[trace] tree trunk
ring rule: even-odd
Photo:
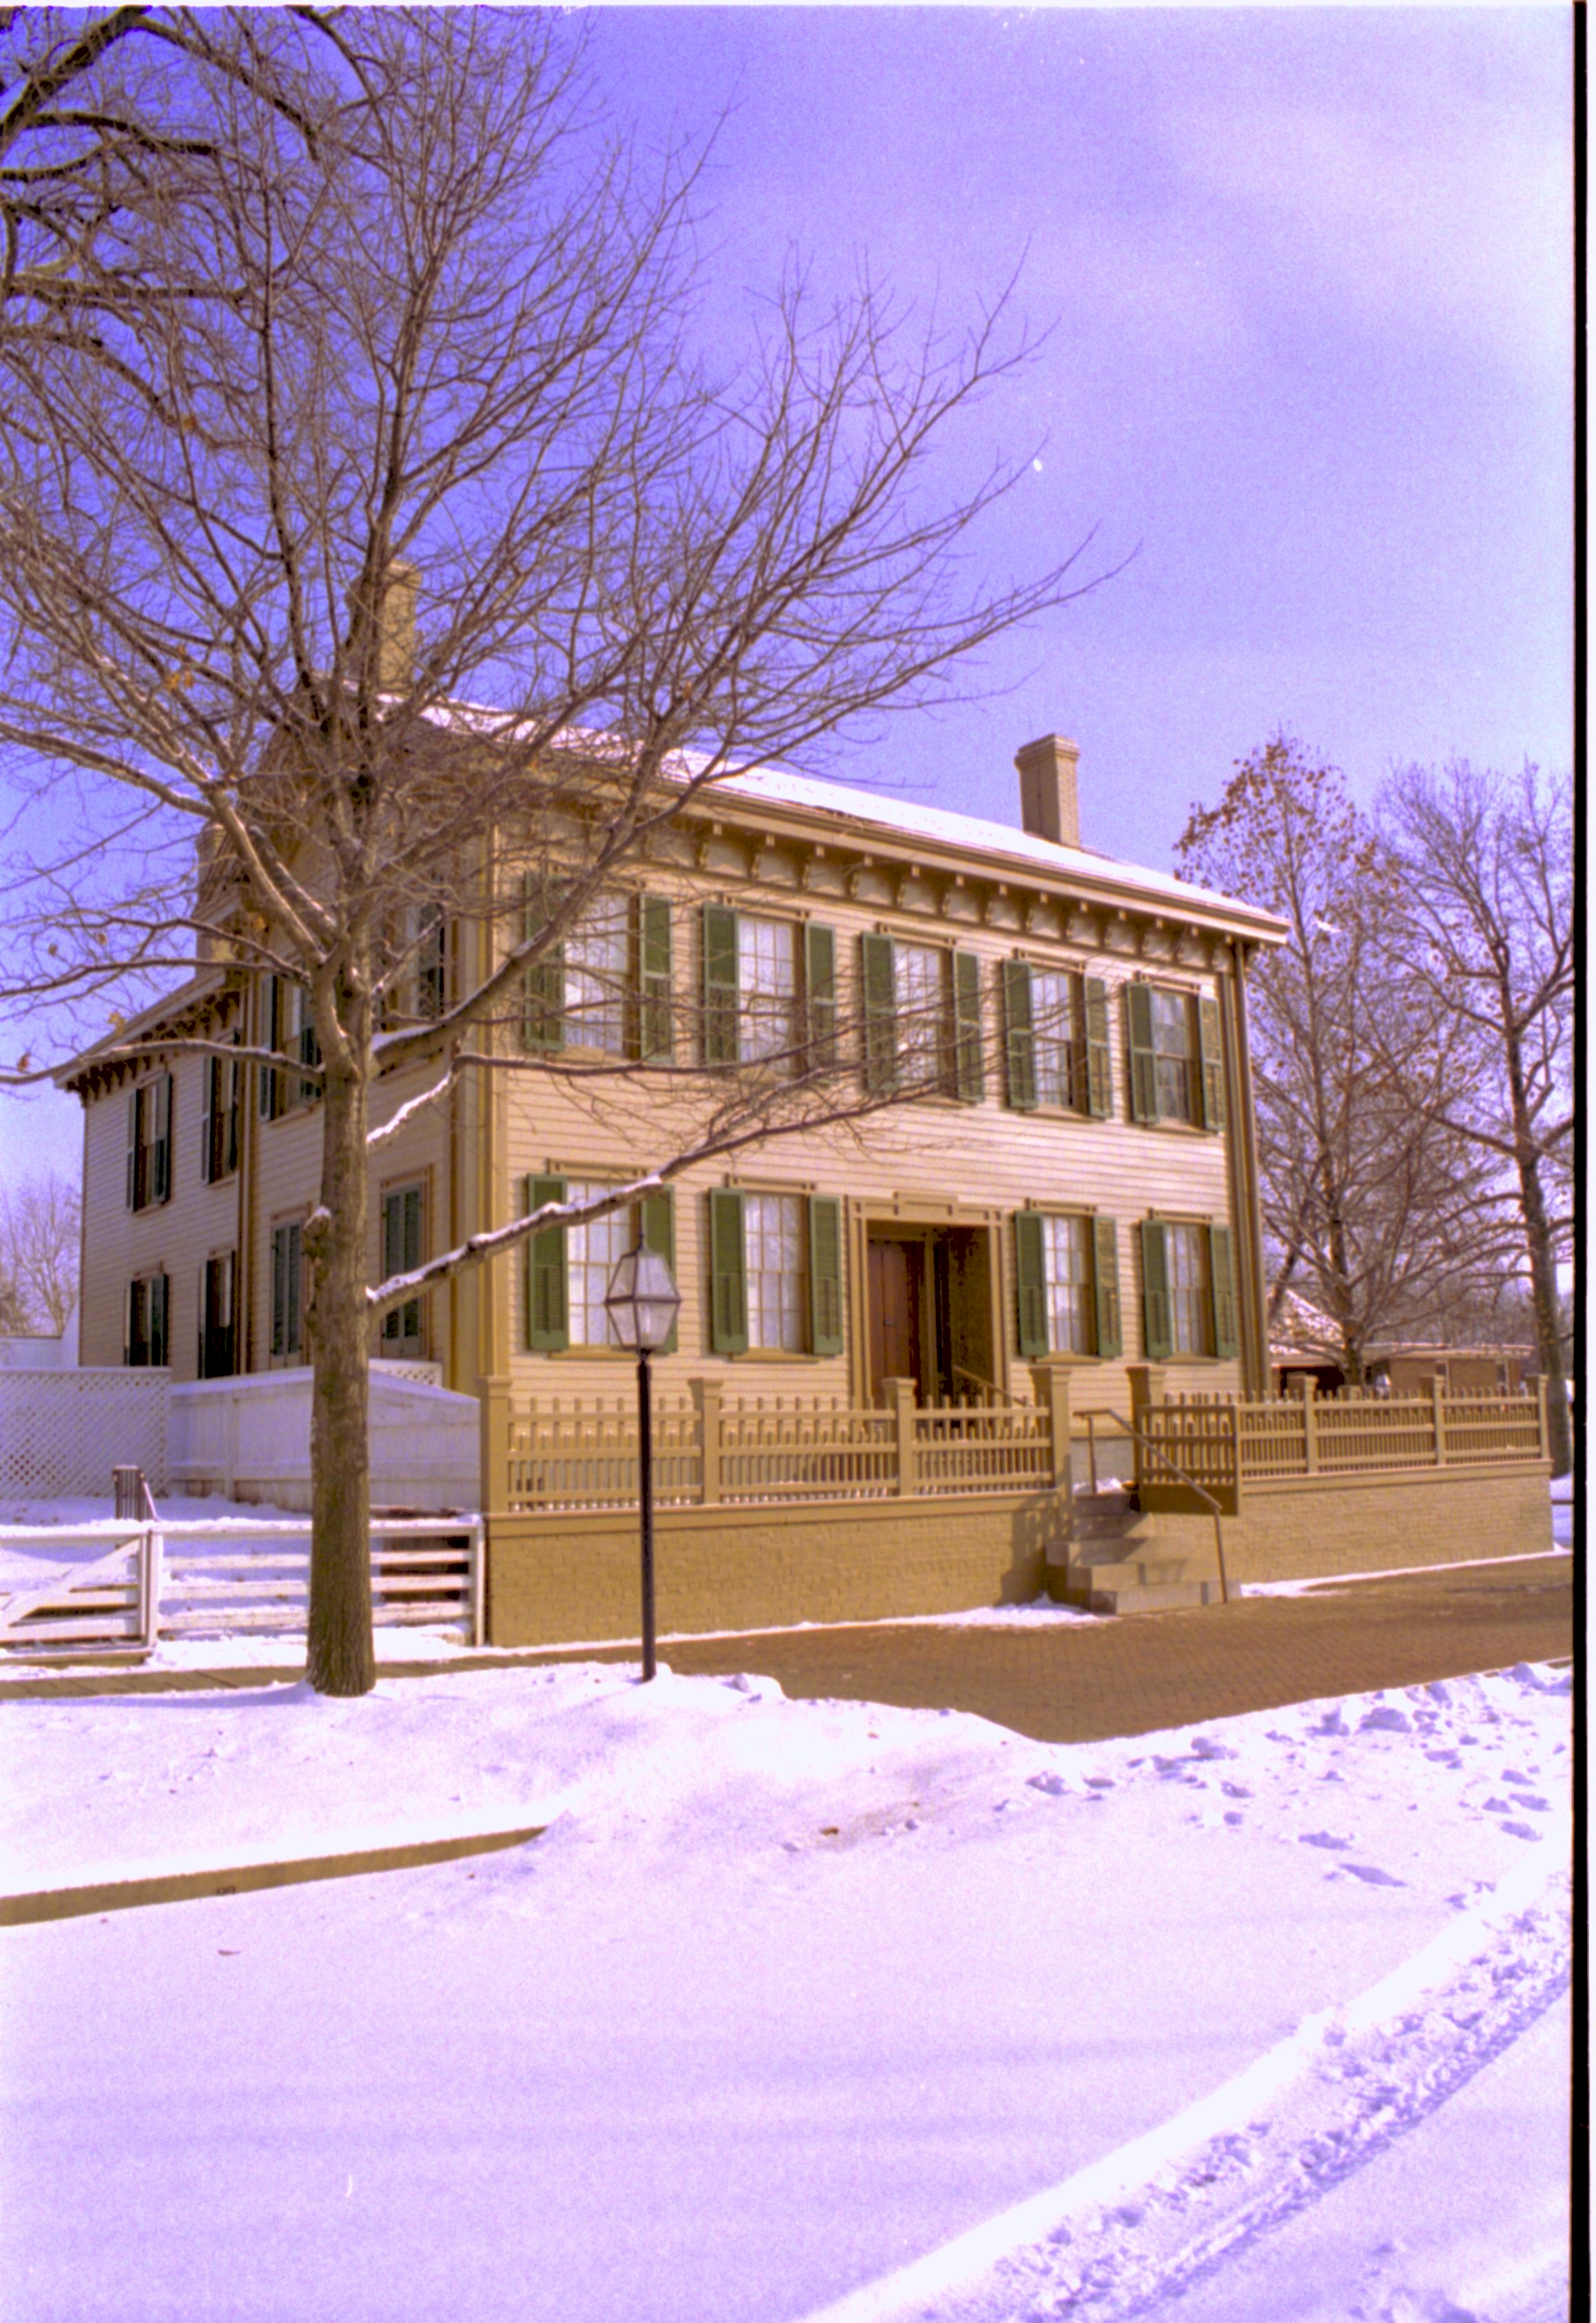
[[[1530,1267],[1532,1300],[1536,1329],[1538,1366],[1546,1386],[1548,1448],[1554,1477],[1568,1474],[1573,1465],[1571,1428],[1558,1309],[1555,1239],[1547,1219],[1536,1155],[1532,1152],[1519,1160],[1520,1202]]]
[[[1504,984],[1500,998],[1519,1191],[1519,1207],[1529,1267],[1537,1344],[1538,1369],[1545,1382],[1548,1446],[1553,1477],[1566,1475],[1572,1468],[1572,1438],[1557,1302],[1555,1240],[1547,1215],[1539,1166],[1541,1150],[1531,1107],[1521,1044],[1512,1011],[1512,995]]]
[[[368,1409],[370,1328],[366,1316],[368,1182],[366,1085],[363,1079],[328,1066],[324,1100],[321,1207],[307,1225],[305,1239],[308,1271],[307,1323],[313,1374],[311,1426],[312,1534],[307,1673],[311,1686],[326,1695],[352,1696],[370,1692],[375,1682],[371,1589]]]

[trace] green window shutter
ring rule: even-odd
[[[983,1096],[984,1065],[981,1015],[980,961],[977,955],[956,950],[953,956],[954,1008],[954,1092],[960,1101],[971,1104],[979,1103]]]
[[[813,1072],[830,1069],[836,1064],[837,986],[835,931],[830,926],[811,922],[803,929],[804,992],[807,1051],[804,1070]]]
[[[1100,1359],[1117,1359],[1123,1349],[1116,1225],[1113,1218],[1098,1216],[1092,1221],[1094,1290],[1096,1322],[1096,1353]]]
[[[863,1011],[865,1088],[870,1094],[885,1094],[894,1087],[897,1078],[897,1053],[894,950],[891,938],[867,932],[859,938],[859,962]]]
[[[674,1043],[672,914],[668,898],[645,894],[635,897],[636,986],[636,1052],[641,1062],[670,1060]]]
[[[1215,1225],[1209,1227],[1209,1263],[1213,1306],[1214,1344],[1215,1355],[1221,1359],[1234,1359],[1240,1349],[1233,1234],[1228,1225]]]
[[[554,1226],[527,1238],[525,1284],[525,1333],[527,1348],[534,1352],[560,1352],[569,1345],[567,1285],[566,1234],[563,1226]],[[546,1204],[565,1199],[565,1180],[555,1177],[528,1177],[526,1182],[525,1215],[529,1215]]]
[[[714,1189],[709,1194],[711,1283],[711,1348],[715,1354],[732,1354],[747,1351],[748,1343],[746,1267],[743,1196],[738,1189]]]
[[[674,1216],[674,1196],[672,1189],[665,1188],[644,1196],[639,1203],[641,1238],[648,1247],[665,1259],[674,1275],[675,1265]],[[658,1351],[663,1354],[675,1353],[678,1344],[677,1327],[674,1322],[669,1336]]]
[[[1104,979],[1088,977],[1083,978],[1083,1011],[1085,1033],[1085,1110],[1093,1118],[1106,1118],[1112,1110],[1112,1077],[1107,989]]]
[[[1041,1358],[1050,1353],[1047,1312],[1043,1222],[1040,1213],[1027,1210],[1014,1214],[1014,1233],[1019,1354],[1023,1357]]]
[[[838,1198],[815,1196],[809,1199],[810,1349],[815,1355],[839,1355],[843,1351],[841,1211]]]
[[[564,964],[563,945],[555,944],[527,967],[523,975],[522,1046],[527,1051],[555,1051],[564,1046]],[[523,878],[522,942],[534,941],[547,922],[535,873],[527,872]]]
[[[153,1084],[151,1100],[154,1109],[150,1198],[153,1203],[164,1203],[170,1198],[171,1191],[172,1116],[172,1076],[169,1073],[160,1077]]]
[[[1168,1278],[1167,1247],[1164,1224],[1161,1220],[1149,1219],[1141,1222],[1142,1272],[1143,1346],[1146,1360],[1151,1363],[1168,1362],[1173,1352],[1173,1323]]]
[[[1007,1104],[1014,1109],[1034,1110],[1038,1102],[1031,969],[1023,960],[1007,960],[1003,964]]]
[[[1221,1132],[1225,1128],[1226,1116],[1220,1013],[1217,1001],[1205,996],[1198,1003],[1198,1022],[1201,1070],[1202,1125],[1210,1132]]]
[[[1152,1024],[1152,997],[1151,986],[1133,980],[1125,986],[1127,1050],[1130,1071],[1130,1108],[1132,1120],[1150,1123],[1158,1120],[1157,1079]]]
[[[738,926],[736,913],[724,905],[705,904],[702,914],[703,969],[703,1057],[707,1066],[726,1066],[737,1063],[739,1057]]]
[[[135,1088],[130,1091],[128,1099],[125,1189],[125,1206],[130,1211],[138,1207],[138,1167],[140,1091]]]

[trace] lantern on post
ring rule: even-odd
[[[640,1510],[643,1680],[651,1681],[656,1675],[650,1356],[668,1342],[682,1302],[667,1261],[646,1244],[640,1231],[637,1243],[618,1261],[603,1301],[616,1341],[637,1357],[639,1506]]]

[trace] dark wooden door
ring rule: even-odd
[[[922,1384],[922,1304],[924,1249],[921,1244],[884,1238],[871,1240],[868,1249],[871,1377],[872,1399],[880,1400],[882,1381],[890,1376],[914,1379],[918,1393]]]

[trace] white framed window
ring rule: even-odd
[[[808,1206],[803,1195],[749,1192],[743,1198],[744,1243],[748,1345],[753,1348],[798,1353],[807,1349],[809,1316]]]
[[[618,895],[599,898],[587,908],[565,940],[564,950],[564,1037],[568,1045],[613,1054],[625,1053],[630,945],[628,898]]]
[[[894,996],[899,1057],[906,1079],[940,1086],[946,1076],[947,1051],[946,953],[938,948],[898,942],[894,945]]]
[[[1209,1230],[1200,1226],[1169,1223],[1164,1229],[1173,1353],[1203,1356],[1212,1354],[1213,1306],[1209,1265]]]
[[[1078,1091],[1077,1080],[1079,1038],[1077,1015],[1079,978],[1073,974],[1033,969],[1030,979],[1032,1004],[1036,1102],[1043,1106],[1085,1110],[1084,1093]]]
[[[619,1345],[603,1303],[618,1261],[633,1244],[637,1226],[630,1207],[622,1207],[602,1217],[570,1226],[565,1231],[569,1345],[598,1347]],[[600,1198],[609,1189],[601,1182],[567,1181],[564,1198],[573,1202]]]
[[[1083,1215],[1047,1215],[1041,1219],[1043,1267],[1049,1346],[1052,1352],[1087,1354],[1096,1353],[1092,1221]]]
[[[1152,1036],[1159,1118],[1194,1123],[1197,1118],[1193,1070],[1192,1002],[1185,993],[1153,986],[1151,993]]]
[[[738,1022],[738,1057],[743,1061],[761,1061],[779,1058],[791,1063],[795,1052],[797,1018],[796,929],[793,923],[749,917],[739,913],[737,920]]]

